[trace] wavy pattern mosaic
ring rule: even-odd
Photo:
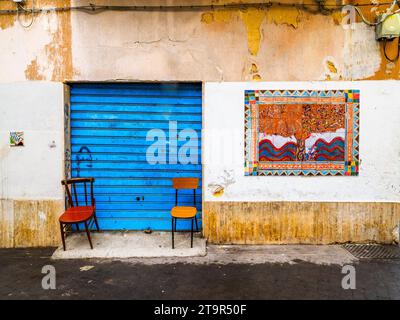
[[[358,175],[359,169],[359,104],[360,94],[359,90],[330,90],[326,91],[310,90],[245,90],[245,176],[267,175],[342,175],[349,176]]]

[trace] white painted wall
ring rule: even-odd
[[[63,114],[63,84],[53,82],[16,82],[14,83],[0,84],[0,199],[63,199],[63,193],[60,182],[63,176],[64,139]],[[24,131],[25,141],[25,147],[9,147],[9,131]],[[50,147],[54,140],[56,147]]]
[[[358,82],[271,82],[247,83],[243,82],[205,83],[203,149],[205,201],[364,201],[368,202],[381,201],[400,201],[400,81],[362,81]],[[358,177],[304,177],[244,176],[244,93],[245,89],[316,89],[320,90],[339,89],[361,89],[360,126],[360,171]],[[225,188],[223,196],[216,197],[211,194],[217,185],[221,185]]]

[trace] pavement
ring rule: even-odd
[[[115,259],[76,259],[56,260],[50,259],[56,248],[24,249],[0,249],[0,299],[179,299],[362,299],[400,299],[400,260],[358,260],[340,246],[218,246],[208,245],[206,256]],[[355,268],[355,289],[343,289],[343,267],[351,265]],[[49,267],[53,267],[56,275],[55,289],[43,289],[42,281],[47,275]]]
[[[99,233],[92,231],[91,236],[94,248],[90,250],[90,246],[86,234],[82,232],[73,234],[66,238],[66,252],[61,246],[52,254],[52,259],[75,259],[98,258],[126,258],[139,257],[143,258],[148,257],[181,257],[202,256],[206,256],[206,240],[200,237],[200,233],[195,233],[193,241],[193,248],[191,248],[190,232],[176,232],[174,236],[175,249],[172,249],[171,236],[171,232],[158,232],[146,233],[138,231],[108,231]]]

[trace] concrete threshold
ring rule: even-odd
[[[91,233],[94,249],[91,249],[85,232],[76,233],[67,237],[66,242],[66,251],[63,251],[62,246],[58,247],[52,256],[52,259],[75,259],[98,258],[120,259],[129,258],[188,257],[199,257],[207,255],[206,240],[200,237],[200,234],[195,234],[193,244],[193,248],[190,247],[190,232],[179,232],[175,233],[175,250],[171,246],[171,232],[152,232],[150,235],[140,231],[112,231],[110,232]]]

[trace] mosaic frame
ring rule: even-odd
[[[360,101],[360,90],[245,90],[244,95],[244,118],[245,123],[244,134],[244,158],[245,176],[264,176],[268,175],[281,176],[357,176],[359,172],[359,123]],[[259,161],[258,149],[259,137],[258,115],[259,105],[272,104],[317,104],[344,104],[345,108],[345,140],[344,161]]]

